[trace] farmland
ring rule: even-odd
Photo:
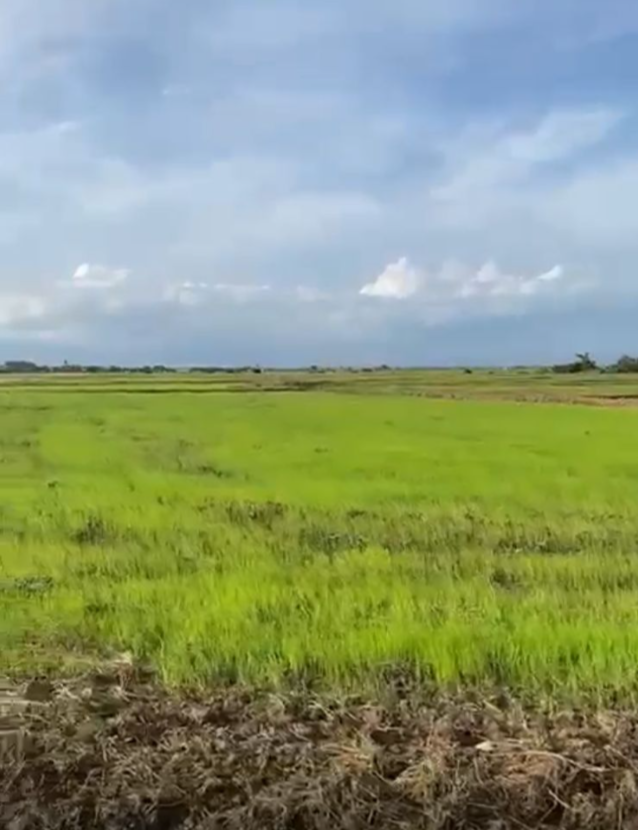
[[[389,371],[269,372],[1,376],[0,381],[0,825],[10,827],[97,830],[125,827],[284,830],[491,827],[601,828],[632,826],[638,818],[637,668],[638,642],[637,385],[630,376],[597,373],[562,376],[540,371]]]
[[[111,653],[127,651],[152,664],[171,687],[239,683],[272,688],[377,689],[396,671],[438,688],[507,687],[523,693],[564,698],[634,696],[638,647],[638,516],[634,494],[638,477],[637,412],[630,406],[586,406],[581,403],[630,402],[636,388],[632,381],[599,375],[574,379],[524,373],[408,373],[175,376],[164,378],[7,378],[0,389],[0,514],[0,657],[5,675],[54,669],[71,674]],[[574,406],[530,403],[578,401]]]

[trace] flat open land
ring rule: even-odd
[[[459,782],[453,798],[441,782],[463,766],[475,776],[477,750],[491,776],[521,777],[520,758],[546,760],[534,813],[517,812],[519,826],[626,826],[634,771],[634,724],[627,713],[638,689],[638,412],[630,405],[638,396],[638,379],[600,374],[564,377],[538,372],[414,372],[288,373],[147,376],[5,376],[0,384],[0,673],[19,681],[39,673],[55,677],[57,707],[67,678],[87,677],[116,656],[152,667],[171,699],[151,701],[132,693],[126,708],[90,746],[113,749],[136,719],[166,719],[166,740],[212,740],[204,713],[220,709],[205,696],[224,687],[235,706],[239,688],[250,689],[250,707],[261,694],[280,696],[285,734],[305,735],[312,717],[289,702],[296,694],[322,701],[360,697],[354,726],[346,724],[349,704],[324,704],[321,738],[309,738],[317,767],[295,766],[282,748],[281,783],[300,770],[323,783],[337,813],[320,813],[282,796],[283,812],[242,813],[257,797],[259,775],[210,824],[185,824],[188,805],[161,824],[157,811],[160,770],[144,773],[150,801],[125,815],[152,815],[156,824],[110,824],[93,803],[91,822],[80,810],[77,826],[339,827],[486,827],[496,816],[473,811],[478,791]],[[395,817],[369,807],[387,797],[380,791],[357,800],[350,825],[334,823],[347,799],[329,776],[335,745],[355,745],[366,758],[352,761],[357,787],[371,769],[389,786],[400,778]],[[419,797],[405,783],[444,730],[443,764]],[[227,747],[247,733],[273,736],[273,713],[231,716]],[[538,712],[577,707],[590,714],[569,717],[567,731],[540,725]],[[374,747],[391,745],[393,734],[402,758],[394,772],[379,768]],[[12,784],[24,792],[46,786],[24,762]],[[45,806],[70,797],[57,784],[56,795],[43,796],[43,825],[64,827]],[[158,738],[144,749],[170,765],[170,753]],[[366,722],[359,708],[368,700],[388,707]],[[514,749],[519,768],[501,769],[504,745]],[[593,813],[576,813],[571,800],[584,795]],[[606,740],[623,759],[614,766],[601,747]],[[196,808],[212,821],[215,809],[209,796]],[[440,797],[440,812],[425,819],[424,805]],[[58,754],[66,739],[63,729],[55,740]],[[459,722],[470,717],[465,743]],[[428,699],[427,717],[415,701]]]

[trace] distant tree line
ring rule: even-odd
[[[609,370],[618,373],[631,373],[638,372],[638,357],[634,357],[627,355],[622,355],[613,366],[607,368]]]
[[[591,358],[590,353],[586,352],[584,353],[578,353],[575,360],[569,363],[561,364],[555,364],[552,368],[555,373],[564,374],[572,374],[597,370],[598,366],[595,360]]]
[[[219,366],[197,366],[181,370],[161,364],[126,367],[115,365],[74,364],[66,361],[60,365],[39,364],[28,360],[9,360],[0,365],[0,374],[148,374],[146,375],[173,373],[180,371],[187,371],[191,373],[260,373],[264,370],[257,366],[244,366],[227,368]]]
[[[227,367],[212,365],[195,366],[179,369],[161,364],[134,366],[105,365],[91,364],[87,365],[70,363],[66,361],[60,365],[39,364],[28,360],[8,360],[0,365],[0,374],[136,374],[153,375],[186,372],[196,374],[260,374],[266,371],[290,371],[318,373],[334,372],[363,373],[385,372],[392,371],[392,367],[386,364],[360,367],[346,366],[338,368],[314,365],[288,370],[267,369],[254,365]],[[589,352],[577,353],[573,361],[554,365],[544,369],[559,374],[574,374],[597,371],[607,373],[638,373],[638,357],[623,355],[613,363],[605,366],[599,365]],[[465,367],[462,372],[471,374],[473,370]],[[524,369],[527,367],[509,367],[513,370]]]
[[[306,367],[302,366],[292,369],[263,368],[258,365],[225,366],[211,365],[201,365],[183,368],[170,367],[162,364],[135,366],[76,364],[66,361],[60,365],[48,365],[26,360],[9,360],[0,365],[0,374],[110,374],[157,374],[183,372],[194,374],[260,374],[267,371],[275,371],[325,373],[336,372],[363,373],[391,371],[391,367],[385,364],[368,367],[325,367],[314,364]]]
[[[552,367],[552,371],[559,374],[572,374],[596,371],[615,374],[638,373],[638,357],[623,355],[613,363],[605,366],[600,366],[591,356],[588,352],[577,354],[573,362],[562,364],[557,364]]]
[[[43,374],[61,374],[66,373],[70,374],[83,373],[89,374],[102,373],[131,373],[152,374],[176,372],[175,369],[162,365],[131,367],[123,367],[115,365],[104,366],[98,365],[87,365],[73,364],[66,362],[61,365],[54,365],[38,364],[34,362],[25,360],[9,360],[0,366],[0,373],[7,374]]]
[[[227,373],[247,373],[262,374],[262,367],[254,366],[226,367],[210,366],[197,366],[188,368],[188,373],[202,373],[206,374]]]

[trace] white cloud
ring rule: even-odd
[[[446,318],[456,309],[459,313],[483,311],[488,313],[496,309],[503,311],[514,306],[516,302],[544,294],[555,294],[563,289],[570,290],[575,286],[584,287],[583,283],[567,277],[566,271],[562,265],[556,265],[544,272],[530,276],[502,271],[492,259],[475,270],[458,262],[445,263],[438,271],[419,270],[410,265],[406,256],[396,262],[389,264],[377,279],[361,288],[359,293],[364,296],[382,299],[402,300],[411,299],[412,303],[439,309],[446,308]]]
[[[109,289],[122,284],[128,279],[130,272],[128,269],[120,268],[111,268],[97,264],[82,263],[75,271],[72,278],[72,284],[74,287],[90,289]]]
[[[271,286],[266,284],[239,284],[217,283],[211,287],[216,292],[226,296],[238,302],[243,302],[254,299],[271,291]]]
[[[549,113],[533,131],[520,133],[504,138],[495,150],[499,152],[505,152],[511,159],[528,164],[546,163],[567,158],[581,150],[599,143],[617,126],[622,117],[621,113],[612,109],[603,108],[590,110],[560,110]]]
[[[262,245],[289,247],[294,244],[312,244],[316,242],[323,242],[344,232],[352,232],[370,225],[380,218],[381,212],[379,203],[369,195],[346,191],[308,191],[300,190],[280,197],[272,201],[265,216],[261,217],[249,233]]]
[[[44,317],[47,310],[47,305],[44,299],[35,295],[5,294],[0,294],[0,327],[9,327],[18,326]]]
[[[164,299],[170,302],[173,302],[183,306],[197,306],[203,301],[209,288],[208,284],[204,282],[193,282],[188,280],[178,284],[169,286],[164,293]]]
[[[564,268],[560,265],[556,265],[548,271],[540,274],[537,278],[538,281],[543,282],[552,282],[556,280],[562,279],[564,275]]]
[[[313,286],[297,285],[294,290],[294,295],[296,299],[303,303],[315,303],[325,301],[330,299],[330,294]]]
[[[560,265],[556,265],[549,270],[540,274],[529,277],[522,275],[503,272],[494,261],[488,261],[472,276],[462,282],[453,296],[463,298],[521,298],[533,296],[550,289],[553,283],[562,280],[565,275],[564,268]]]
[[[620,296],[630,280],[638,230],[634,204],[638,178],[638,162],[622,161],[631,143],[605,144],[622,116],[603,97],[581,108],[568,107],[558,87],[552,97],[558,105],[541,117],[529,116],[540,97],[523,90],[512,121],[510,89],[491,89],[499,121],[451,130],[459,117],[474,119],[482,104],[437,109],[439,76],[428,76],[427,107],[414,107],[411,79],[445,53],[470,85],[478,79],[462,74],[477,58],[450,34],[491,26],[497,18],[520,15],[520,5],[539,7],[535,0],[451,0],[427,5],[417,0],[370,0],[365,15],[351,14],[335,0],[307,13],[288,0],[274,0],[272,11],[241,0],[224,9],[193,8],[174,16],[166,0],[160,0],[152,33],[146,29],[151,0],[49,0],[0,0],[0,77],[4,82],[9,52],[21,57],[5,78],[17,87],[0,131],[0,184],[6,203],[0,206],[0,244],[5,265],[6,318],[71,332],[82,326],[91,339],[91,322],[110,315],[108,325],[121,324],[122,341],[134,336],[127,325],[135,316],[157,326],[159,339],[168,320],[186,341],[192,336],[191,322],[199,320],[205,334],[223,316],[257,338],[265,318],[297,326],[300,340],[311,327],[331,343],[331,321],[349,333],[382,320],[395,326],[400,341],[404,322],[524,310],[579,290],[578,261],[609,279],[609,295]],[[66,273],[68,252],[76,250],[107,265],[84,263],[63,284],[50,285],[50,273]],[[627,246],[615,275],[592,245]],[[134,86],[111,68],[129,62],[141,70]],[[431,270],[412,263],[441,260],[451,250],[462,259]],[[394,261],[373,279],[391,251],[410,251],[414,260]],[[541,84],[549,78],[555,55],[548,50]],[[112,256],[141,272],[134,282]],[[32,86],[22,70],[28,65],[39,75]],[[424,51],[418,34],[436,34]],[[67,68],[37,65],[59,57]],[[581,88],[568,99],[593,101]],[[502,269],[486,256],[518,266]],[[316,66],[327,68],[317,84]],[[609,101],[623,101],[623,89]]]
[[[625,292],[634,286],[629,263],[635,256],[638,233],[638,219],[633,208],[638,180],[638,154],[626,147],[620,154],[613,144],[615,127],[626,116],[614,109],[555,110],[525,132],[506,125],[476,124],[455,141],[451,138],[445,151],[445,163],[437,184],[430,186],[420,206],[432,231],[463,240],[474,255],[481,255],[486,247],[515,260],[564,257],[580,262],[581,270],[604,272],[610,291]],[[590,149],[596,151],[581,159],[581,152]],[[551,283],[552,271],[546,277]]]
[[[514,130],[492,125],[478,125],[469,128],[455,141],[449,142],[442,149],[450,176],[431,190],[431,196],[438,202],[450,204],[458,203],[469,211],[481,212],[476,199],[495,199],[503,187],[523,184],[536,167],[570,159],[578,153],[603,141],[618,124],[622,117],[620,112],[608,108],[557,110],[548,113],[537,125],[527,130]]]
[[[29,48],[34,49],[63,38],[74,38],[82,35],[94,25],[108,6],[122,0],[94,0],[90,4],[80,0],[54,0],[54,2],[43,4],[37,0],[4,0],[0,5],[0,58],[12,57]]]
[[[211,302],[215,296],[235,302],[242,303],[257,299],[271,291],[271,286],[264,284],[216,283],[210,285],[205,282],[195,282],[187,280],[181,283],[169,286],[164,293],[164,299],[170,302],[174,302],[183,306],[197,306]]]
[[[553,226],[572,237],[579,246],[592,246],[615,251],[621,246],[634,248],[638,237],[638,216],[635,209],[635,201],[638,188],[638,155],[608,162],[588,171],[584,171],[564,182],[556,184],[544,191],[535,204],[536,212]]]
[[[384,270],[374,281],[363,286],[360,291],[361,295],[373,297],[396,299],[400,300],[410,297],[419,291],[422,283],[422,275],[410,265],[406,257],[402,257],[397,262],[388,264]]]
[[[296,345],[336,351],[342,345],[361,343],[374,344],[389,333],[420,327],[441,325],[455,319],[517,314],[531,310],[544,298],[553,303],[580,285],[570,270],[558,265],[533,275],[504,271],[492,260],[474,269],[460,262],[448,262],[437,270],[416,269],[405,257],[389,265],[362,298],[352,289],[321,292],[301,286],[277,287],[262,283],[205,282],[192,279],[169,285],[160,295],[125,284],[122,291],[64,291],[64,284],[49,284],[49,294],[0,297],[0,338],[20,341],[48,341],[83,348],[97,348],[98,332],[126,331],[126,344],[152,344],[156,356],[166,335],[172,343],[231,343],[250,360],[256,359],[251,350],[259,343],[262,348],[275,348],[281,356]],[[115,339],[100,347],[101,360],[110,360],[121,346]],[[77,280],[88,279],[93,267],[85,264],[76,270]]]

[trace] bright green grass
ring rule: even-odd
[[[0,392],[0,673],[126,648],[156,664],[169,682],[245,681],[289,684],[302,680],[341,685],[372,681],[401,665],[441,683],[503,683],[551,692],[634,692],[638,682],[638,410],[425,400],[416,397],[278,393],[159,394],[8,389]]]

